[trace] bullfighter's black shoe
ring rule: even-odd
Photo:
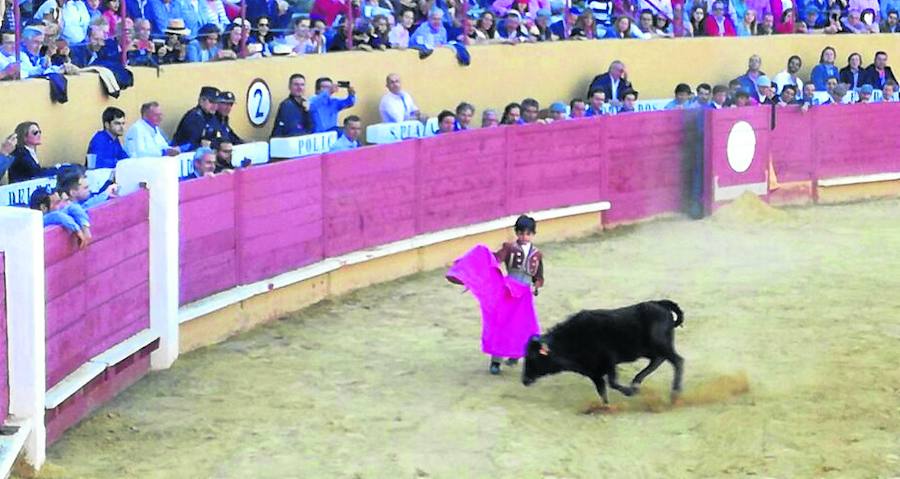
[[[500,363],[498,362],[493,362],[493,360],[490,364],[489,370],[492,375],[499,375],[500,373]]]

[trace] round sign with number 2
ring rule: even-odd
[[[265,81],[261,79],[255,79],[251,83],[247,93],[247,100],[246,105],[249,122],[256,127],[262,127],[267,121],[270,115],[272,102],[269,88]]]

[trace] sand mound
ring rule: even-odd
[[[766,203],[753,193],[749,192],[745,192],[732,202],[718,209],[712,216],[713,220],[732,223],[755,223],[775,221],[781,220],[787,218],[787,213],[781,210],[775,208]]]
[[[732,398],[745,394],[750,390],[749,381],[745,373],[741,372],[735,374],[718,376],[697,384],[689,385],[675,404],[671,403],[668,392],[658,391],[644,387],[638,395],[607,407],[598,402],[592,403],[581,411],[585,414],[631,412],[662,412],[676,407],[695,406],[727,401]]]

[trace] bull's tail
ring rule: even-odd
[[[675,316],[674,323],[674,327],[678,327],[682,325],[684,320],[684,314],[680,307],[674,302],[667,299],[655,301],[656,303],[672,312]]]

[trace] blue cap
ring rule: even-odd
[[[566,111],[566,105],[561,102],[555,102],[550,105],[549,110],[552,112],[565,113]]]
[[[864,84],[866,85],[862,85],[859,89],[859,93],[872,94],[874,91],[874,87],[870,84]]]
[[[569,11],[571,14],[580,15],[582,12],[582,10],[578,7],[570,7]]]

